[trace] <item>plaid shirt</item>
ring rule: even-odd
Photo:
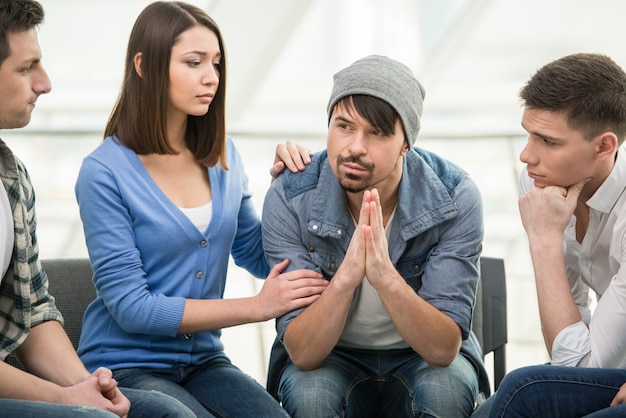
[[[48,278],[40,263],[36,232],[35,198],[34,191],[25,167],[13,154],[6,144],[0,139],[0,178],[8,196],[13,215],[15,239],[12,260],[0,286],[0,359],[3,359],[23,343],[32,327],[49,320],[63,321],[61,314],[54,304],[54,299],[48,292]]]

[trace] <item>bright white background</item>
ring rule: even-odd
[[[206,9],[222,28],[228,56],[228,129],[244,158],[259,210],[269,182],[268,171],[276,144],[290,138],[317,150],[325,147],[326,105],[334,73],[360,57],[373,53],[388,55],[409,65],[428,91],[418,145],[436,151],[467,169],[483,193],[485,216],[484,254],[506,259],[509,329],[507,369],[548,361],[539,328],[534,284],[525,236],[518,218],[516,176],[521,166],[517,157],[526,140],[519,121],[521,114],[517,93],[534,70],[554,59],[574,52],[598,52],[608,54],[624,67],[626,55],[623,17],[626,13],[626,2],[613,0],[365,0],[218,0],[189,1]],[[29,167],[38,195],[39,238],[42,257],[85,257],[86,249],[72,187],[82,158],[100,142],[102,130],[119,90],[127,41],[134,20],[149,0],[82,1],[78,0],[42,0],[48,16],[39,33],[45,64],[54,85],[51,95],[41,97],[29,128],[0,133]],[[273,338],[273,321],[224,330],[226,349],[234,363],[264,384],[269,347]],[[261,283],[233,266],[228,278],[227,297],[253,295]]]

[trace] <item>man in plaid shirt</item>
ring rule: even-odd
[[[25,167],[4,142],[0,140],[0,224],[0,357],[3,361],[13,351],[29,373],[0,360],[0,410],[2,416],[39,417],[94,417],[139,416],[152,418],[170,416],[165,406],[176,401],[166,395],[154,392],[125,389],[122,394],[109,369],[101,368],[90,374],[80,360],[62,326],[63,319],[48,291],[48,280],[39,260],[36,233],[35,199],[34,191]],[[43,20],[44,12],[40,4],[32,0],[0,0],[0,129],[20,128],[28,124],[37,98],[51,90],[51,83],[42,65],[36,29]],[[135,406],[131,409],[129,397]]]

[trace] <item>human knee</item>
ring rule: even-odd
[[[156,390],[146,390],[123,388],[123,393],[128,397],[131,402],[131,406],[128,417],[139,418],[196,418],[197,414],[179,400],[171,396]],[[206,417],[212,416],[207,412]]]
[[[308,372],[291,373],[281,379],[279,389],[279,398],[283,406],[292,417],[299,417],[340,416],[345,404],[345,392],[339,388],[331,376],[313,371]]]
[[[458,417],[469,416],[473,411],[478,390],[478,384],[475,376],[469,375],[458,370],[447,368],[432,368],[422,373],[417,381],[413,383],[412,388],[413,394],[412,399],[415,416],[453,416]]]

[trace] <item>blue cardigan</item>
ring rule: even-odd
[[[236,263],[257,277],[264,278],[270,270],[263,255],[260,220],[253,206],[242,161],[231,140],[227,139],[228,172],[217,166],[208,169],[213,201],[213,212],[209,226],[202,234],[183,213],[166,197],[147,172],[135,153],[121,144],[116,137],[109,137],[83,161],[75,188],[89,254],[94,271],[94,280],[98,297],[86,310],[78,353],[88,369],[92,371],[101,366],[116,369],[133,367],[154,368],[167,368],[177,365],[200,364],[216,356],[224,356],[220,330],[181,335],[177,333],[183,314],[185,299],[217,299],[223,297],[230,253]]]

